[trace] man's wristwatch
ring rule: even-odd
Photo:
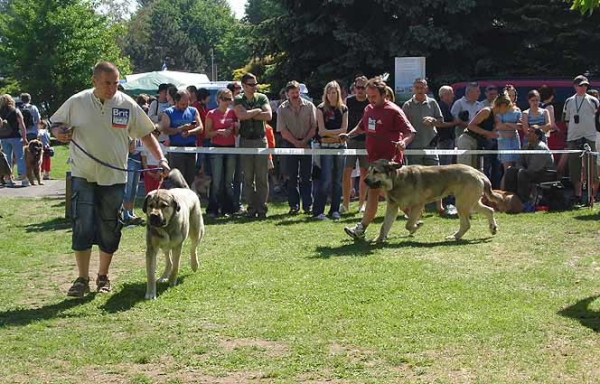
[[[167,159],[163,157],[164,158],[160,158],[158,161],[158,165],[159,164],[162,162],[166,163],[168,166],[169,164]]]

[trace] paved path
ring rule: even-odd
[[[25,187],[19,187],[20,182],[16,182],[18,186],[10,188],[6,187],[0,187],[0,199],[5,197],[28,198],[60,198],[64,199],[65,195],[65,180],[45,180],[43,185],[37,185]]]

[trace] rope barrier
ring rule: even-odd
[[[277,155],[365,155],[368,153],[363,149],[318,149],[286,148],[244,148],[222,147],[174,147],[165,147],[166,152],[177,153],[227,154],[252,155],[266,155],[270,154]],[[548,151],[542,150],[462,150],[458,149],[454,150],[426,149],[407,149],[402,152],[407,155],[469,155],[492,154],[577,154],[587,153],[598,156],[599,152],[587,152],[583,150],[552,150]],[[138,149],[143,150],[143,146]]]

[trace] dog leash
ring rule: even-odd
[[[93,160],[102,165],[111,169],[120,171],[125,172],[138,172],[143,173],[141,172],[157,171],[155,170],[162,171],[164,167],[150,168],[145,168],[137,170],[117,167],[104,161],[99,159],[87,151],[83,148],[75,141],[71,138],[71,142],[80,150],[86,155]],[[161,181],[162,183],[162,178]]]

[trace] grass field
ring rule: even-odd
[[[472,227],[461,243],[443,241],[457,227],[458,221],[426,215],[425,224],[413,238],[407,236],[399,219],[386,246],[374,246],[348,239],[341,228],[358,220],[358,215],[346,215],[338,222],[314,222],[303,216],[287,217],[285,205],[274,205],[266,221],[207,219],[207,234],[200,247],[201,268],[193,274],[185,257],[178,287],[159,286],[159,298],[145,302],[144,228],[124,229],[121,247],[114,260],[111,276],[115,291],[108,295],[92,294],[81,300],[66,299],[65,293],[76,275],[70,244],[70,225],[62,217],[64,202],[57,200],[3,199],[0,210],[0,382],[65,383],[99,382],[114,383],[243,383],[247,382],[372,383],[600,383],[600,305],[598,209],[553,213],[498,215],[499,234],[491,238],[484,219],[475,214]],[[368,229],[373,238],[381,220]],[[95,256],[91,271],[97,269]]]

